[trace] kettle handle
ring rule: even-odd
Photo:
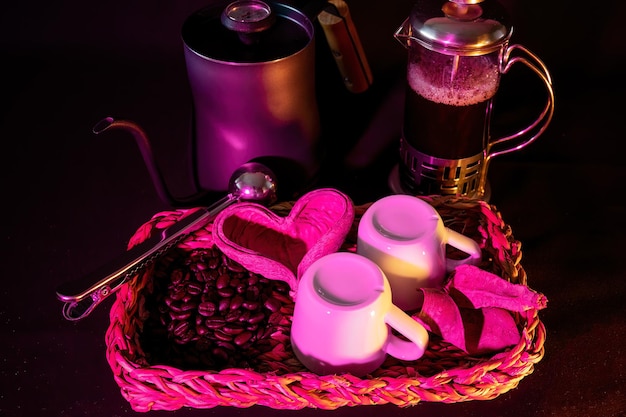
[[[322,28],[346,87],[351,93],[359,93],[367,90],[372,83],[373,76],[359,37],[355,27],[347,4],[342,0],[328,0],[328,5],[318,16],[318,20]]]

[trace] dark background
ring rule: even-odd
[[[9,2],[0,9],[0,119],[2,214],[2,287],[0,291],[0,416],[138,416],[121,396],[105,359],[105,337],[110,299],[85,320],[74,323],[64,320],[54,291],[60,284],[90,271],[123,251],[131,234],[154,213],[169,208],[157,195],[134,142],[124,133],[94,137],[90,128],[103,117],[111,115],[136,121],[147,130],[170,187],[178,196],[190,193],[187,157],[191,106],[180,36],[182,21],[208,1],[111,1],[105,3],[70,1]],[[541,315],[548,332],[545,357],[519,387],[493,400],[446,405],[424,402],[407,410],[389,406],[346,408],[331,412],[308,409],[296,412],[300,415],[489,416],[625,416],[626,283],[623,262],[626,211],[622,196],[624,188],[624,67],[623,20],[626,3],[615,0],[579,5],[564,1],[506,0],[515,25],[513,41],[525,45],[542,58],[553,75],[557,109],[552,124],[539,140],[521,151],[495,159],[489,170],[493,202],[523,245],[523,263],[531,287],[546,294],[551,304]],[[376,80],[369,92],[355,96],[344,91],[322,37],[318,43],[318,75],[319,103],[328,140],[334,144],[321,181],[347,191],[358,204],[388,193],[386,178],[394,162],[402,110],[396,89],[402,85],[406,51],[391,36],[410,11],[411,0],[353,0],[348,2]],[[530,74],[516,70],[504,76],[498,100],[500,116],[495,131],[517,128],[518,118],[531,117],[544,96]],[[248,409],[220,407],[208,410],[183,409],[172,414],[178,416],[215,415],[291,415],[295,412],[255,407]],[[360,138],[368,142],[364,153],[351,153]],[[386,103],[391,111],[383,117],[377,110]]]

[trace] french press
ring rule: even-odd
[[[509,43],[513,31],[503,7],[496,0],[420,0],[412,9],[409,16],[393,36],[408,49],[407,77],[403,129],[400,141],[400,158],[397,181],[402,192],[414,194],[434,194],[467,196],[477,198],[488,198],[487,183],[487,171],[490,160],[496,156],[521,149],[538,138],[550,123],[554,110],[554,96],[551,77],[544,63],[524,46]],[[547,90],[546,104],[538,117],[527,127],[506,137],[492,138],[490,132],[493,101],[499,87],[500,79],[516,63],[524,64],[538,76]]]

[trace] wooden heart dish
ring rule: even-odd
[[[348,196],[335,189],[324,188],[309,192],[298,199],[289,214],[285,217],[280,216],[260,204],[248,202],[244,202],[228,207],[217,216],[214,222],[213,231],[216,246],[229,258],[239,263],[248,270],[270,279],[286,281],[294,295],[297,290],[299,278],[314,261],[327,254],[335,252],[340,248],[354,220],[355,215],[353,203]]]

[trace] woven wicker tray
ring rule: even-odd
[[[123,395],[135,411],[172,410],[184,407],[207,408],[218,406],[250,407],[257,404],[277,409],[301,409],[307,407],[334,409],[344,406],[366,405],[391,403],[401,407],[417,404],[421,401],[449,403],[492,399],[516,387],[523,378],[531,373],[544,354],[545,329],[535,309],[514,316],[523,336],[516,346],[491,356],[473,357],[432,336],[426,354],[415,362],[403,362],[391,357],[369,377],[357,378],[351,375],[318,375],[308,372],[293,355],[289,340],[289,328],[293,305],[286,284],[254,275],[223,255],[213,245],[210,224],[186,239],[148,269],[120,289],[110,312],[110,325],[106,333],[107,359]],[[475,239],[484,251],[480,267],[514,283],[527,285],[525,272],[521,265],[521,245],[494,206],[481,201],[452,197],[427,197],[427,201],[437,209],[447,226]],[[131,240],[130,246],[145,239],[153,230],[165,228],[185,214],[185,209],[158,213],[138,230]],[[356,206],[355,222],[341,250],[355,251],[358,222],[368,205]],[[271,207],[279,215],[286,215],[294,203],[288,202]]]

